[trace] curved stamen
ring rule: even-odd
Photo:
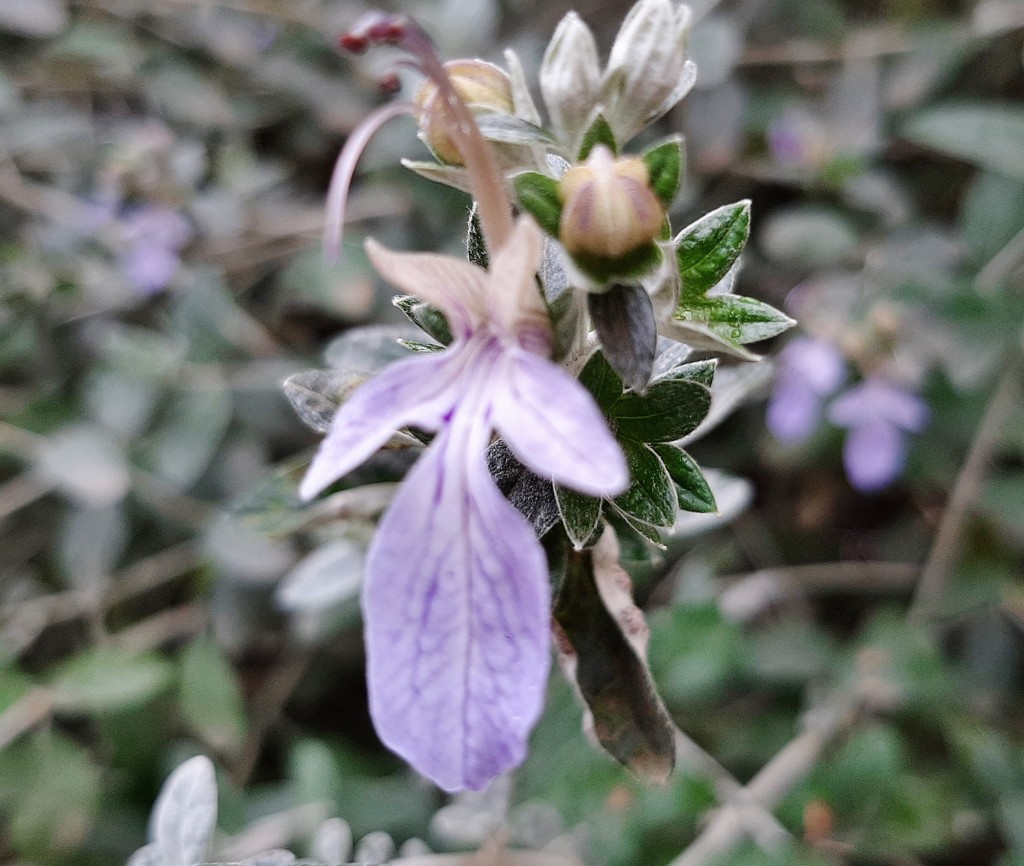
[[[387,121],[397,116],[415,113],[415,105],[407,102],[395,102],[380,107],[363,120],[346,141],[334,167],[327,196],[323,245],[325,258],[333,265],[340,260],[342,238],[348,194],[358,160],[372,137]]]
[[[339,41],[343,48],[360,53],[373,44],[388,44],[403,48],[417,59],[422,70],[436,85],[450,116],[452,139],[459,151],[468,174],[471,190],[477,202],[483,232],[490,249],[497,249],[504,245],[512,231],[511,206],[506,193],[504,178],[497,166],[491,148],[481,134],[472,114],[454,87],[438,56],[432,40],[413,20],[405,16],[383,13],[370,13]]]

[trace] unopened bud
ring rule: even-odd
[[[641,158],[615,158],[605,146],[596,146],[585,163],[568,170],[560,181],[559,190],[563,203],[559,227],[559,238],[568,253],[574,257],[615,260],[651,244],[660,235],[666,211],[651,187],[648,167]]]
[[[514,110],[511,86],[508,75],[499,67],[481,60],[452,60],[443,65],[455,90],[474,114],[487,113],[512,114]],[[450,165],[463,165],[463,159],[451,131],[453,120],[436,84],[429,79],[421,85],[415,99],[420,136],[439,160]]]

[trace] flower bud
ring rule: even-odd
[[[481,60],[470,59],[451,61],[443,65],[455,90],[474,114],[487,113],[513,114],[514,108],[509,76],[499,67]],[[420,136],[439,160],[450,165],[463,165],[463,158],[451,134],[452,119],[435,83],[428,79],[419,88],[415,100]]]
[[[595,40],[590,30],[575,12],[570,12],[560,22],[545,52],[539,72],[539,87],[550,117],[553,131],[575,151],[575,145],[598,100],[601,78]]]
[[[563,205],[559,226],[559,238],[568,253],[576,259],[616,260],[650,245],[660,234],[665,218],[664,207],[651,188],[648,167],[641,158],[615,158],[607,147],[597,145],[584,164],[569,169],[561,179],[559,190]]]

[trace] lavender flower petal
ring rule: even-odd
[[[444,417],[458,401],[458,389],[453,385],[464,365],[465,355],[464,346],[457,346],[443,353],[431,356],[420,355],[392,364],[359,387],[348,401],[338,409],[327,436],[322,442],[299,488],[300,498],[310,499],[370,456],[386,442],[397,429],[410,424],[433,430],[441,427]]]
[[[856,489],[866,493],[878,491],[885,487],[900,475],[905,461],[907,447],[905,434],[895,426],[881,421],[873,420],[851,429],[844,444],[843,457],[844,467],[851,483]]]
[[[766,415],[767,426],[776,439],[785,444],[797,444],[809,438],[816,428],[821,417],[822,397],[808,385],[804,379],[787,372],[778,379],[768,404]]]
[[[536,473],[584,493],[599,496],[613,496],[623,492],[629,484],[629,475],[623,454],[592,397],[581,384],[558,366],[539,356],[520,349],[509,349],[504,381],[493,383],[493,423],[519,460]]]
[[[924,428],[929,418],[929,407],[919,396],[910,390],[876,376],[865,380],[844,393],[831,404],[829,411],[829,419],[838,426],[855,427],[872,420],[888,423],[904,430],[918,432]]]
[[[527,521],[503,498],[489,476],[483,454],[489,432],[485,409],[464,403],[414,467],[379,526],[369,553],[363,601],[371,714],[382,741],[445,790],[480,789],[500,773],[520,763],[526,753],[526,739],[541,710],[549,666],[549,592],[544,554]]]

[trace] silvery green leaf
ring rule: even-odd
[[[346,399],[347,395],[365,379],[364,375],[341,370],[311,370],[291,375],[283,384],[283,390],[299,418],[312,429],[321,434],[326,434],[329,430],[335,413],[339,405]]]
[[[436,308],[409,295],[395,297],[392,303],[425,333],[438,343],[442,345],[449,345],[453,339],[449,324],[444,314]],[[408,344],[408,340],[399,340],[404,344]]]
[[[133,853],[128,860],[126,866],[165,866],[160,850],[159,846],[154,843],[150,843],[140,848]]]
[[[223,129],[234,125],[238,120],[235,109],[225,89],[212,76],[200,74],[198,68],[176,61],[155,65],[141,78],[140,85],[153,111],[174,121],[204,129]]]
[[[556,484],[554,488],[559,514],[567,535],[576,550],[581,550],[591,541],[599,525],[602,512],[602,500],[572,490]]]
[[[174,671],[167,659],[154,654],[134,654],[114,646],[98,646],[86,650],[61,666],[52,682],[56,707],[69,712],[80,713],[103,713],[141,706],[155,699],[170,687]]]
[[[349,373],[371,374],[393,361],[408,357],[408,351],[397,342],[401,339],[417,339],[422,334],[412,326],[375,325],[349,329],[330,343],[324,351],[324,359],[331,368]]]
[[[769,256],[777,261],[798,266],[819,268],[842,263],[857,251],[858,239],[855,229],[845,215],[834,209],[811,205],[803,205],[775,211],[768,216],[760,238],[762,247]]]
[[[695,85],[698,89],[705,90],[715,89],[726,83],[732,75],[733,71],[743,52],[744,46],[742,36],[736,23],[721,15],[711,15],[701,19],[694,27],[693,37],[690,41],[694,61],[699,72]]]
[[[656,345],[656,355],[652,375],[653,379],[661,376],[686,363],[693,353],[691,347],[679,342],[660,336]]]
[[[597,101],[600,85],[600,74],[595,40],[591,31],[575,12],[569,12],[560,21],[545,51],[538,75],[541,94],[556,134],[572,150]]]
[[[130,486],[129,468],[122,447],[100,428],[82,424],[65,428],[49,436],[44,440],[37,456],[36,469],[45,480],[53,483],[70,498],[88,507],[104,507],[116,504],[127,494]]]
[[[402,859],[418,857],[425,857],[434,853],[428,844],[418,837],[411,837],[402,843],[398,850],[398,859]]]
[[[620,441],[629,469],[631,485],[627,491],[612,500],[613,506],[627,516],[652,527],[671,527],[676,516],[678,503],[674,485],[663,462],[648,444],[630,441]]]
[[[476,117],[477,124],[484,138],[490,141],[518,145],[543,144],[554,144],[555,140],[551,133],[539,126],[516,116],[503,114],[482,114]]]
[[[408,169],[430,181],[449,186],[467,193],[471,193],[468,172],[462,167],[445,165],[432,161],[419,161],[402,158],[400,163]]]
[[[504,56],[510,81],[514,113],[518,117],[539,127],[542,121],[540,114],[535,104],[523,70],[522,64],[516,52],[508,47],[504,52]]]
[[[348,822],[341,818],[335,817],[328,819],[321,824],[314,836],[310,846],[310,853],[317,860],[326,864],[340,864],[347,863],[352,850],[352,832]]]
[[[642,158],[648,169],[650,186],[666,209],[670,208],[678,191],[684,171],[685,152],[682,137],[677,135],[668,140],[650,147],[642,153]]]
[[[355,850],[353,857],[353,863],[374,866],[387,863],[393,858],[396,846],[393,839],[388,833],[381,831],[375,831],[368,834],[361,839]]]
[[[158,476],[183,490],[193,486],[203,474],[219,448],[232,417],[232,400],[225,387],[221,386],[202,390],[181,391],[172,399],[161,426],[153,433],[147,448],[148,462]]]
[[[271,538],[250,527],[249,522],[243,522],[245,512],[236,517],[225,516],[210,523],[204,539],[204,548],[211,561],[225,579],[249,583],[269,584],[277,581],[293,564],[295,556],[290,544],[284,541]]]
[[[668,338],[681,342],[698,351],[723,352],[746,361],[758,361],[759,356],[730,340],[722,337],[705,323],[673,320],[659,323],[659,332]]]
[[[734,204],[721,207],[707,214],[682,230],[673,241],[675,247],[683,301],[704,295],[722,280],[735,264],[749,236],[750,216],[750,200],[744,200]]]
[[[207,757],[200,755],[188,760],[175,769],[165,782],[157,799],[151,816],[150,837],[159,850],[164,866],[194,866],[204,860],[209,848],[217,818],[217,787],[213,764]]]
[[[293,852],[283,849],[271,849],[251,856],[239,861],[238,866],[291,866],[298,862],[296,856]]]
[[[1024,110],[1016,105],[993,103],[968,104],[936,106],[918,113],[903,127],[902,135],[908,139],[1013,178],[1024,179]]]
[[[87,591],[100,589],[108,583],[112,568],[123,552],[127,534],[126,519],[120,508],[115,505],[96,508],[86,507],[72,508],[68,513],[59,536],[60,560],[69,585],[78,589]]]
[[[184,653],[181,670],[180,705],[183,718],[204,743],[219,753],[237,756],[245,740],[247,725],[242,691],[235,668],[216,641],[204,635],[194,640]]]
[[[361,546],[344,538],[326,544],[303,558],[284,578],[275,593],[276,602],[282,609],[292,612],[319,611],[352,599],[358,595],[362,582],[366,551]]]
[[[528,520],[538,537],[545,535],[559,520],[559,512],[551,482],[536,475],[521,464],[503,440],[498,439],[491,444],[487,451],[488,467],[497,486],[512,505]]]

